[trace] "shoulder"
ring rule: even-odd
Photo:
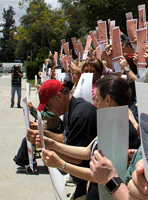
[[[79,115],[79,114],[83,116],[85,115],[85,116],[89,115],[93,113],[96,115],[96,112],[97,108],[95,106],[81,98],[76,98],[72,99],[72,101],[70,107],[70,112],[74,114],[74,113],[78,115]]]

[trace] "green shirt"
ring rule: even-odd
[[[137,162],[143,158],[142,155],[142,146],[140,146],[137,151],[133,157],[131,161],[131,163],[127,171],[126,176],[126,186],[128,183],[132,178],[132,173],[134,172],[136,164],[137,164]]]
[[[56,117],[57,115],[52,112],[46,111],[41,113],[42,120],[45,120],[49,118]],[[30,111],[30,113],[33,117],[37,119],[37,111],[35,107],[33,107]]]

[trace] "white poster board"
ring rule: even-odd
[[[39,101],[38,91],[36,87],[36,100],[37,106]],[[37,75],[35,75],[35,85],[37,85]]]
[[[46,80],[46,71],[42,72],[41,73],[41,83],[43,84]]]
[[[41,141],[42,147],[45,148],[45,146],[43,136],[43,127],[42,123],[41,112],[40,113],[37,109],[37,113],[38,125],[38,129]]]
[[[74,97],[77,98],[81,97],[82,98],[91,103],[93,103],[92,98],[92,87],[93,73],[83,73],[80,78],[74,94]]]
[[[27,97],[25,97],[22,101],[23,111],[25,123],[25,130],[27,133],[27,128],[30,128],[29,123],[29,109],[27,103]],[[28,154],[30,166],[30,167],[33,172],[33,147],[32,143],[29,142],[27,138],[27,144]]]
[[[31,88],[31,84],[30,83],[26,83],[26,90],[27,100],[27,104],[29,101]]]
[[[129,145],[129,127],[128,110],[128,106],[117,106],[119,107],[114,107],[98,109],[97,112],[97,123],[98,143],[98,149],[102,151],[105,156],[110,160],[111,160],[117,172],[117,173],[122,180],[125,181],[125,179],[127,168],[128,151]],[[111,200],[114,199],[108,192],[104,186],[99,185],[99,195],[101,200],[107,199]]]
[[[144,81],[143,77],[138,79],[135,82],[136,90],[137,102],[138,108],[138,112],[140,128],[141,141],[142,147],[142,153],[144,162],[145,176],[148,182],[148,83],[144,83]]]
[[[48,168],[50,175],[52,183],[56,192],[61,200],[63,199],[64,200],[63,198],[63,194],[66,181],[64,177],[56,168],[48,167]]]
[[[59,80],[60,82],[61,76],[61,69],[57,69],[55,70],[56,72],[56,80]]]

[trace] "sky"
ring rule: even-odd
[[[19,0],[0,0],[0,24],[3,23],[3,17],[2,15],[4,7],[7,10],[10,4],[10,6],[13,6],[15,13],[16,13],[14,17],[15,19],[15,25],[18,26],[19,26],[19,20],[21,16],[25,14],[25,9],[20,10],[18,6],[18,4]],[[58,0],[45,0],[45,2],[51,4],[52,8],[56,8],[61,6],[60,5],[57,1]],[[2,34],[0,34],[0,37],[2,37]]]

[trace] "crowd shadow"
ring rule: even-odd
[[[49,174],[48,168],[45,166],[38,166],[34,168],[34,172],[33,173],[29,166],[25,166],[27,167],[18,167],[16,173],[17,174],[23,174],[36,175],[45,174]]]

